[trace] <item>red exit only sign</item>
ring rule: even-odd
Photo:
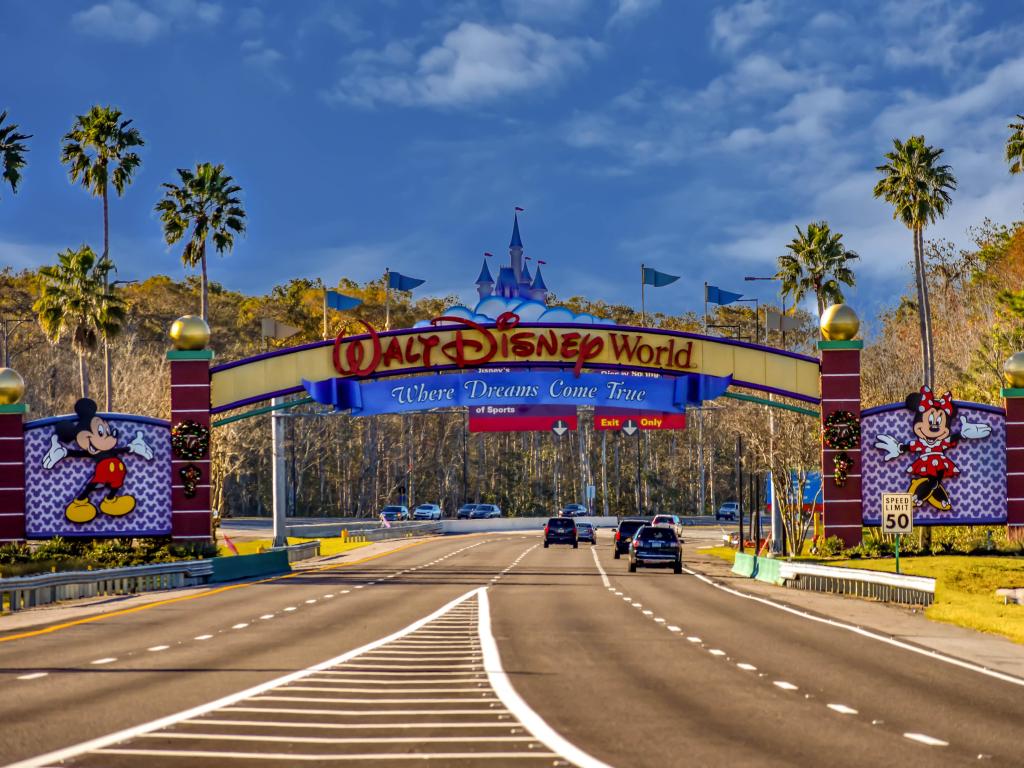
[[[686,415],[679,413],[672,413],[610,409],[595,409],[594,420],[594,430],[621,430],[624,423],[628,420],[633,420],[641,430],[680,430],[686,428]]]

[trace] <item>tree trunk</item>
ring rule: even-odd
[[[935,366],[934,343],[926,265],[924,259],[923,228],[918,228],[916,235],[917,239],[917,248],[919,255],[919,270],[920,290],[923,301],[923,331],[926,342],[925,377],[928,387],[935,387]]]
[[[80,381],[82,398],[89,398],[89,378],[86,357],[84,354],[79,354]]]
[[[109,340],[105,332],[103,338],[105,393],[105,411],[109,413],[113,411],[112,372],[109,344]],[[104,185],[102,194],[104,239],[103,262],[109,261],[109,233],[108,200],[107,186]],[[104,292],[109,291],[109,271],[104,273]]]
[[[209,324],[208,309],[208,289],[207,266],[207,261],[205,253],[205,247],[203,247],[201,254],[201,316],[203,320]]]
[[[931,378],[930,355],[930,340],[925,278],[919,235],[919,228],[913,229],[914,245],[915,278],[917,293],[919,321],[919,329],[921,340],[922,368],[922,383],[928,386],[932,385]]]

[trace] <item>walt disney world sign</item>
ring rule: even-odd
[[[343,407],[359,407],[351,382],[427,373],[490,371],[550,373],[565,383],[578,380],[590,373],[636,372],[670,377],[665,385],[648,384],[646,395],[627,402],[623,391],[613,392],[606,377],[584,404],[644,407],[637,403],[662,403],[660,410],[678,410],[700,394],[716,392],[715,379],[816,404],[819,400],[819,362],[814,358],[752,344],[682,332],[610,325],[552,324],[525,324],[511,312],[486,325],[460,318],[440,316],[428,327],[380,333],[364,322],[367,333],[281,350],[211,368],[211,411],[217,413],[307,389],[316,399]],[[480,404],[471,394],[482,385],[467,381],[420,384],[415,376],[416,385],[437,403],[417,408]],[[537,386],[537,395],[516,402],[571,403],[556,392],[560,385],[535,376],[527,386]],[[358,395],[368,402],[381,404],[384,388],[371,389],[364,384]],[[669,392],[660,387],[682,387]],[[334,384],[337,378],[351,383]]]

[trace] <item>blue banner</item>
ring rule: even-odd
[[[680,412],[722,395],[731,383],[731,377],[716,377],[698,374],[656,378],[625,375],[584,373],[575,378],[570,371],[530,371],[526,372],[440,374],[365,381],[343,378],[314,381],[303,380],[303,387],[316,402],[364,416],[457,407],[497,405],[552,405],[614,407],[653,411]]]
[[[333,309],[341,311],[349,310],[362,305],[362,300],[358,298],[349,296],[333,290],[327,290],[326,297],[327,306]]]

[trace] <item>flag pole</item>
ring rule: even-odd
[[[328,291],[325,280],[324,282],[323,305],[323,330],[322,335],[324,340],[328,339],[327,332],[328,325],[327,314],[327,293]]]
[[[704,308],[703,319],[704,333],[707,334],[707,290],[708,284],[705,280],[704,285]]]
[[[646,327],[645,310],[645,294],[644,271],[645,267],[644,264],[641,264],[641,286],[642,308],[642,326]]]
[[[385,304],[385,331],[390,330],[390,272],[388,267],[385,271],[386,299]]]

